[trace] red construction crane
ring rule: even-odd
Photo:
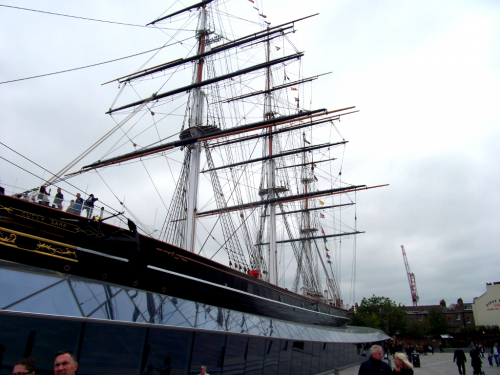
[[[410,287],[410,289],[412,297],[413,306],[417,306],[418,305],[419,297],[417,291],[416,283],[415,281],[415,277],[413,273],[411,273],[406,254],[403,244],[401,247],[405,264],[408,279]]]

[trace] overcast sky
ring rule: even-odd
[[[293,40],[299,50],[305,50],[304,76],[333,71],[315,84],[317,107],[335,109],[354,105],[361,111],[342,120],[339,129],[348,141],[342,177],[352,184],[378,185],[388,183],[389,187],[370,190],[357,195],[358,230],[367,231],[357,239],[355,301],[376,294],[410,306],[411,298],[400,246],[405,245],[411,269],[415,276],[421,304],[454,303],[460,297],[469,302],[486,291],[485,282],[500,281],[500,197],[500,170],[498,145],[500,140],[500,5],[497,1],[293,1],[269,0],[255,3],[274,25],[320,12],[318,17],[297,24]],[[0,85],[0,111],[1,141],[51,171],[59,170],[115,125],[104,113],[110,106],[117,92],[117,84],[100,86],[105,82],[135,70],[147,59],[147,55],[96,67],[53,76]],[[0,7],[0,82],[89,65],[157,48],[166,42],[166,36],[157,30],[100,23]],[[111,21],[143,25],[156,18],[172,5],[173,1],[128,2],[108,0],[75,3],[58,0],[37,1],[20,0],[3,2],[7,5]],[[12,186],[31,188],[41,182],[1,159],[0,184],[10,190]],[[342,288],[345,296],[349,294],[352,249],[346,249],[343,255]],[[42,171],[0,145],[0,155],[42,177]],[[248,0],[233,0],[250,18],[259,19]],[[93,191],[93,182],[82,179],[77,183],[84,190]],[[150,219],[156,215],[155,207],[146,207]],[[171,12],[191,3],[173,5]],[[130,195],[142,195],[140,191],[129,191]],[[174,54],[164,62],[180,57]],[[88,160],[101,158],[102,153]]]

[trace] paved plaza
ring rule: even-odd
[[[414,368],[414,375],[451,375],[458,374],[458,369],[456,365],[453,361],[453,352],[449,353],[436,353],[433,355],[420,355],[420,361],[421,367],[417,368]],[[485,355],[483,362],[483,370],[486,375],[500,375],[500,367],[496,367],[494,360],[493,362],[494,366],[490,366]],[[359,364],[352,367],[340,371],[340,375],[358,375]],[[472,375],[473,371],[470,364],[469,349],[464,349],[467,357],[466,370],[466,375]],[[391,367],[395,367],[391,357]]]

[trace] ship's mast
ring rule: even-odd
[[[278,285],[277,255],[277,251],[276,220],[276,204],[272,202],[269,206],[269,282]],[[268,92],[265,97],[264,114],[264,118],[267,120],[273,118],[274,116],[272,109],[271,94],[269,91],[271,88],[271,71],[269,66],[266,70],[266,89]],[[276,198],[275,183],[275,164],[274,159],[270,159],[267,168],[267,186],[268,198],[272,199]],[[271,125],[268,129],[268,148],[267,152],[268,156],[273,155],[273,130]],[[270,41],[268,40],[266,47],[266,61],[270,61]]]
[[[185,234],[183,247],[189,251],[194,252],[195,246],[196,220],[197,206],[201,149],[201,143],[197,142],[190,146],[190,157],[187,184],[187,208],[185,226]],[[190,108],[191,112],[189,120],[189,129],[192,136],[198,136],[202,134],[200,127],[203,121],[204,95],[200,88],[195,88],[192,92]],[[206,10],[204,4],[200,12],[199,26],[197,31],[198,41],[198,54],[203,54],[205,50],[206,26]],[[199,83],[202,81],[204,60],[201,57],[196,65],[193,83]]]

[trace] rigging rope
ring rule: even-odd
[[[97,63],[76,68],[69,69],[61,71],[43,74],[35,76],[28,77],[0,82],[0,84],[3,84],[17,82],[27,80],[44,77],[54,75],[65,73],[69,72],[88,68],[106,64],[118,61],[137,56],[142,55],[154,51],[162,49],[166,47],[181,43],[192,38],[193,37],[189,37],[178,42],[173,43],[169,45],[165,45],[161,47],[135,54],[124,57],[106,61],[105,62]]]
[[[28,11],[40,13],[65,17],[78,19],[97,22],[113,24],[121,25],[126,26],[139,27],[153,29],[156,27],[151,26],[132,24],[118,22],[112,21],[102,20],[89,18],[77,16],[63,14],[51,12],[32,9],[24,8],[13,6],[0,4],[1,7],[4,7]],[[179,30],[172,28],[161,28],[167,30]],[[187,29],[183,31],[196,31],[194,30],[189,30]]]

